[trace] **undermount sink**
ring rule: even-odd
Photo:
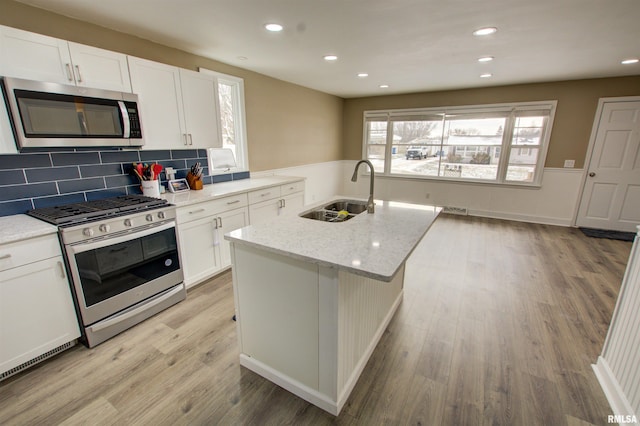
[[[338,200],[329,204],[301,214],[300,217],[327,222],[344,222],[367,210],[366,202],[355,200]]]
[[[349,200],[341,200],[332,203],[324,207],[325,210],[335,211],[338,212],[343,210],[348,212],[351,214],[359,214],[366,211],[367,207],[365,202]]]

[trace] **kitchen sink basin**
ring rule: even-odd
[[[323,208],[326,210],[339,212],[344,210],[352,214],[359,214],[366,211],[367,207],[365,202],[353,200],[339,200],[328,205]]]
[[[300,217],[327,222],[343,222],[352,218],[361,213],[366,211],[366,202],[355,200],[337,200],[325,206],[300,214]]]

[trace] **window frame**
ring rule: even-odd
[[[386,122],[386,131],[383,172],[375,171],[379,175],[391,178],[411,179],[495,185],[527,187],[541,187],[544,167],[557,106],[557,100],[546,100],[548,101],[519,102],[492,104],[452,106],[403,109],[367,110],[363,112],[363,135],[362,152],[363,158],[369,159],[368,147],[374,144],[369,144],[368,126],[370,122]],[[394,122],[409,121],[413,118],[442,116],[443,128],[439,145],[441,150],[445,149],[448,145],[444,143],[447,116],[463,114],[481,117],[505,116],[505,121],[501,144],[496,146],[499,158],[495,179],[479,179],[445,176],[441,175],[439,164],[439,176],[392,172],[392,152],[394,144],[393,137]],[[534,169],[534,178],[530,181],[507,180],[509,167],[515,165],[509,163],[512,150],[523,148],[539,150]],[[538,145],[516,145],[513,140],[517,119],[523,117],[538,111],[544,119]],[[420,146],[435,146],[431,142]],[[420,144],[405,143],[407,146]]]
[[[234,125],[236,168],[230,171],[234,173],[239,172],[249,171],[249,157],[247,141],[246,116],[244,86],[244,79],[239,77],[214,71],[200,67],[199,72],[211,75],[215,77],[216,85],[215,90],[219,119],[218,133],[220,144],[219,148],[224,148],[223,142],[221,108],[219,94],[219,85],[222,83],[232,87],[232,96]],[[225,171],[214,171],[210,170],[209,175],[229,174],[231,172]]]

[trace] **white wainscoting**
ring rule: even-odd
[[[637,420],[640,414],[640,269],[640,225],[631,251],[629,260],[602,353],[593,368],[615,415],[633,417]]]
[[[434,204],[440,206],[462,207],[467,209],[470,215],[528,222],[565,226],[574,226],[580,196],[584,169],[545,168],[541,188],[535,188],[437,181],[428,181],[417,179],[391,178],[376,176],[375,185],[375,198],[410,202],[420,204]],[[356,184],[350,181],[356,161],[345,160],[312,164],[252,173],[254,177],[273,175],[301,176],[306,178],[305,195],[305,204],[321,201],[338,194],[362,198],[367,198],[369,190],[369,176],[360,176]]]
[[[528,222],[566,226],[573,226],[581,190],[583,169],[545,168],[541,188],[533,188],[497,185],[434,181],[406,178],[388,178],[376,175],[375,186],[375,198],[443,206],[466,208],[470,215]],[[341,192],[346,195],[366,197],[369,189],[369,180],[367,176],[361,176],[356,184],[349,181],[356,161],[344,163],[345,172],[344,186]]]
[[[278,169],[274,169],[258,172],[251,172],[251,177],[258,177],[275,175],[305,177],[305,205],[331,198],[341,192],[345,178],[344,171],[345,170],[344,161],[332,161]]]

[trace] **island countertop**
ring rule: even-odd
[[[346,221],[335,223],[319,221],[292,215],[282,216],[268,222],[256,225],[252,225],[230,232],[224,238],[234,243],[247,245],[325,266],[343,269],[355,274],[387,282],[390,282],[442,210],[438,207],[380,200],[375,200],[375,213],[369,215],[366,211]],[[305,208],[298,213],[303,213],[336,200],[354,198],[337,196],[329,200]]]

